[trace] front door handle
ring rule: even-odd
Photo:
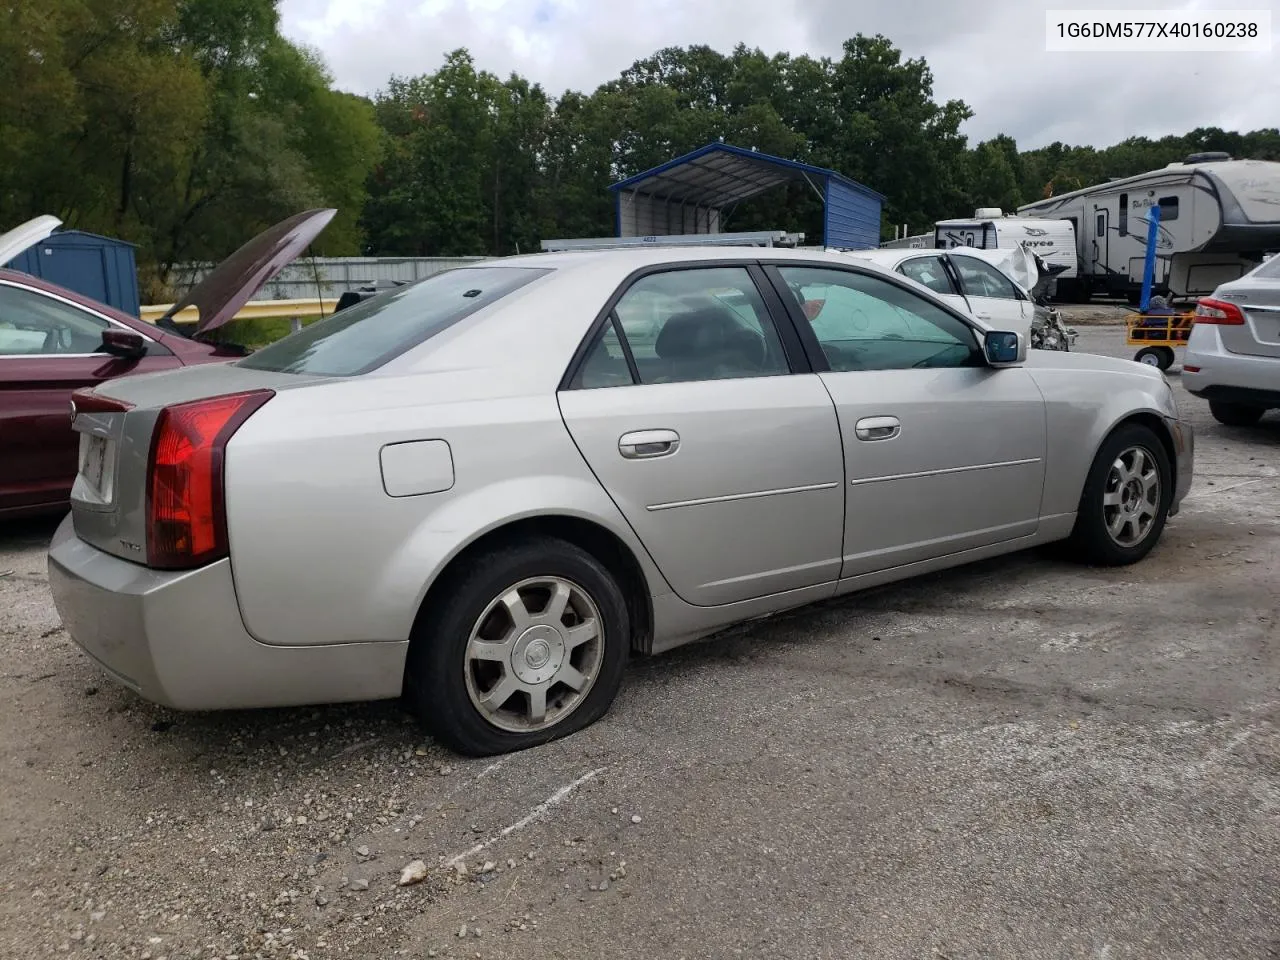
[[[619,451],[625,459],[641,459],[668,456],[675,453],[679,446],[680,440],[679,436],[675,431],[667,429],[657,429],[631,432],[623,435],[618,442]]]
[[[897,418],[890,416],[862,418],[855,425],[855,434],[859,440],[870,441],[891,439],[899,435],[901,431],[901,424]]]

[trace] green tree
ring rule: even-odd
[[[320,57],[280,36],[276,0],[46,0],[0,7],[0,214],[6,224],[51,211],[73,226],[115,234],[138,243],[148,291],[159,297],[173,262],[220,257],[274,220],[311,205],[335,205],[340,213],[316,246],[320,252],[424,255],[505,254],[534,250],[543,237],[611,235],[615,216],[610,184],[714,141],[832,168],[885,194],[883,236],[905,221],[913,231],[988,204],[1010,209],[1041,197],[1156,168],[1196,151],[1224,150],[1234,156],[1280,160],[1280,129],[1238,133],[1211,127],[1156,139],[1133,137],[1107,147],[1056,143],[1024,152],[1005,134],[970,147],[959,129],[973,114],[961,100],[937,101],[927,62],[905,57],[885,36],[853,36],[836,59],[772,54],[740,44],[725,54],[703,45],[659,49],[591,92],[566,91],[556,98],[520,75],[503,79],[478,67],[465,48],[450,53],[434,73],[392,79],[372,100],[337,91]],[[817,239],[823,206],[810,185],[796,181],[724,210],[725,229],[789,229]]]
[[[906,60],[886,37],[858,35],[844,43],[844,57],[833,66],[839,128],[831,158],[834,168],[886,194],[884,235],[892,235],[892,224],[906,223],[917,229],[932,223],[938,210],[954,210],[968,194],[964,173],[965,140],[958,127],[973,114],[963,101],[934,102],[932,74],[923,58]]]
[[[1017,170],[1014,165],[1017,160],[1016,147],[1011,157],[1006,144],[995,141],[987,141],[980,144],[968,157],[968,174],[971,205],[975,207],[994,206],[1006,211],[1013,211],[1023,202]],[[1001,138],[1009,143],[1009,138]],[[966,211],[963,216],[973,211]]]
[[[291,46],[279,33],[274,0],[47,0],[40,4],[11,4],[0,11],[0,164],[7,173],[0,191],[0,215],[7,224],[52,211],[70,226],[119,236],[137,243],[146,297],[161,297],[169,268],[177,260],[219,258],[272,221],[309,205],[336,204],[341,212],[325,239],[326,249],[356,253],[360,243],[355,227],[380,136],[369,105],[335,90],[316,55]]]

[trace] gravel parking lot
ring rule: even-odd
[[[0,956],[134,958],[725,958],[1280,958],[1280,598],[1280,415],[1248,430],[1219,427],[1201,402],[1179,392],[1198,429],[1196,485],[1149,560],[1124,570],[1079,569],[1037,551],[801,610],[683,651],[633,663],[615,709],[593,729],[542,749],[489,761],[462,760],[429,743],[395,704],[185,716],[146,704],[99,675],[61,630],[46,586],[44,552],[53,523],[0,527],[0,863]],[[1079,349],[1129,357],[1118,329],[1083,326]],[[425,882],[399,887],[400,870],[416,859],[428,867]]]

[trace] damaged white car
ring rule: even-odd
[[[1034,252],[1020,246],[1000,249],[955,248],[947,250],[928,248],[889,248],[849,251],[847,255],[874,263],[926,286],[957,308],[990,325],[1024,333],[1032,349],[1068,351],[1077,339],[1076,331],[1066,327],[1059,311],[1048,304],[1043,294],[1056,271]]]

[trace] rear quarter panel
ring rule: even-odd
[[[1136,415],[1146,414],[1161,418],[1177,416],[1176,406],[1167,385],[1157,378],[1104,369],[1032,368],[1031,373],[1046,399],[1048,443],[1045,486],[1041,512],[1045,518],[1075,513],[1087,474],[1102,442],[1122,422]]]
[[[263,643],[290,645],[407,639],[426,589],[453,557],[481,535],[518,518],[554,514],[593,520],[613,532],[632,550],[655,594],[669,589],[582,458],[564,426],[553,391],[483,399],[464,399],[481,387],[474,372],[360,379],[281,392],[249,419],[228,444],[226,467],[228,526],[236,594],[247,631]],[[453,459],[454,486],[446,492],[392,498],[383,487],[379,451],[386,444],[429,439],[446,440]]]

